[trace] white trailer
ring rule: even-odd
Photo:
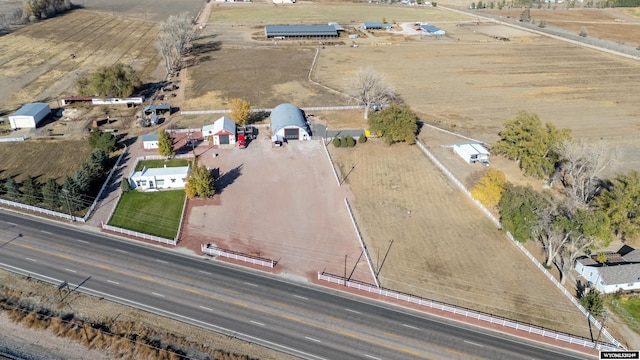
[[[453,145],[454,152],[460,156],[464,160],[469,164],[479,162],[488,165],[489,163],[489,152],[485,147],[478,143],[461,143]]]

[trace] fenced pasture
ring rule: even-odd
[[[0,62],[2,69],[0,76],[3,85],[0,89],[0,108],[10,111],[27,102],[44,101],[56,104],[59,97],[63,95],[76,95],[75,83],[79,77],[85,76],[101,67],[119,63],[130,65],[138,72],[143,82],[154,81],[162,77],[162,68],[155,44],[158,29],[155,23],[84,10],[76,10],[66,14],[23,27],[0,38]]]
[[[86,161],[92,151],[87,141],[73,140],[39,140],[22,142],[0,143],[0,178],[6,178],[10,176],[17,176],[16,180],[20,181],[29,175],[36,178],[39,182],[43,183],[50,178],[56,179],[60,184],[65,176],[72,175],[77,170],[81,168],[82,163]]]
[[[389,147],[380,141],[371,139],[366,144],[357,144],[355,148],[336,148],[329,146],[332,156],[340,171],[339,178],[355,165],[346,182],[356,198],[351,202],[375,267],[379,268],[388,249],[389,254],[380,271],[380,282],[384,287],[564,332],[589,337],[589,329],[585,317],[497,228],[475,205],[442,174],[416,146],[397,145]]]

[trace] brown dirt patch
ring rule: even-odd
[[[337,164],[357,164],[347,181],[355,196],[353,204],[375,264],[380,262],[389,246],[390,240],[394,241],[381,273],[381,281],[383,286],[445,302],[583,336],[589,335],[583,315],[506,238],[426,157],[417,147],[402,145],[388,147],[377,141],[371,140],[352,149],[330,149]]]

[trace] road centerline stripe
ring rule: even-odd
[[[346,311],[351,312],[357,314],[361,314],[361,312],[347,308],[345,308]]]
[[[78,271],[71,269],[65,268],[65,271],[72,272],[72,273],[76,273]]]
[[[477,343],[465,340],[463,340],[463,342],[469,344],[474,345],[480,347],[484,347],[484,345]]]
[[[163,260],[157,259],[155,260],[160,263],[168,264],[168,262]]]
[[[37,262],[37,260],[30,258],[26,257],[25,259],[29,261],[36,262]]]
[[[213,311],[213,309],[208,307],[203,306],[199,306],[200,308],[208,311]]]
[[[127,251],[119,249],[115,249],[115,251],[122,253],[129,253]]]
[[[263,323],[251,320],[250,322],[257,325],[261,326],[265,326],[265,324]]]
[[[165,297],[164,295],[157,293],[153,292],[150,294],[160,297]]]
[[[52,233],[48,231],[42,230],[40,230],[40,232],[50,235],[52,235]]]
[[[258,285],[253,283],[248,282],[244,282],[245,284],[250,286],[257,287],[258,287]]]
[[[418,327],[407,324],[402,324],[403,327],[405,327],[416,330],[420,330],[419,329]]]
[[[210,272],[205,271],[201,270],[199,270],[199,272],[204,274],[211,275],[213,274]]]
[[[304,300],[308,300],[308,298],[303,296],[297,295],[293,295],[294,297]]]
[[[106,281],[113,284],[119,285],[119,283],[115,281],[109,280]]]
[[[371,359],[377,360],[381,360],[381,358],[366,354],[364,356]]]
[[[321,340],[306,336],[305,335],[305,339],[315,342],[319,343],[323,342]]]
[[[77,239],[76,240],[76,241],[81,243],[88,244],[88,242],[83,240]]]

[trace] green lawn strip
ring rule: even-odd
[[[109,223],[109,225],[170,239],[174,239],[177,234],[181,218],[185,195],[184,190],[169,190],[165,191],[148,192],[130,191],[122,195],[115,211]]]
[[[632,330],[638,334],[640,334],[640,297],[636,296],[623,296],[608,295],[605,298],[609,304],[609,309],[617,314],[624,319],[624,321]]]
[[[136,165],[135,171],[142,171],[144,167],[148,168],[160,168],[165,166],[168,167],[182,167],[188,165],[189,161],[185,159],[170,159],[168,160],[161,159],[157,160],[140,160]]]

